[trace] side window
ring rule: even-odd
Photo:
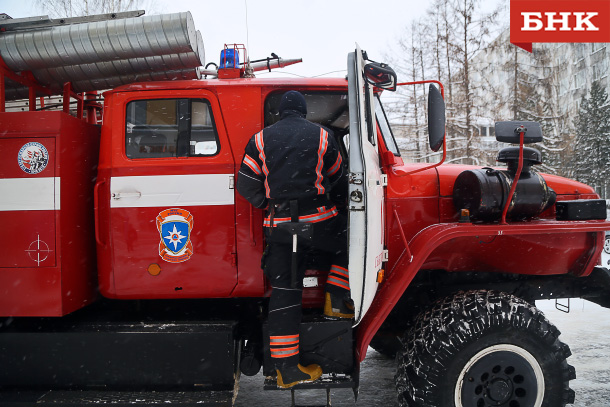
[[[211,156],[218,153],[220,147],[210,104],[204,99],[153,99],[132,101],[127,104],[125,131],[125,147],[127,157],[136,159],[143,158],[153,158],[199,156]]]
[[[379,96],[377,96],[377,100],[375,112],[376,112],[377,123],[381,131],[386,148],[392,152],[396,156],[400,156],[400,152],[395,139],[384,109]]]

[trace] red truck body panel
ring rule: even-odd
[[[0,316],[63,316],[97,299],[97,283],[95,271],[95,253],[92,197],[99,144],[99,127],[91,125],[60,112],[18,112],[2,114],[0,125],[0,149],[4,158],[0,163],[0,175],[4,193],[9,194],[8,205],[0,210],[0,223],[3,231],[0,235],[0,245],[4,254],[0,260]],[[48,155],[37,169],[21,168],[19,156],[27,152],[28,143],[33,149],[46,149]]]
[[[498,272],[537,275],[563,274],[569,272],[578,275],[582,274],[582,264],[579,260],[595,242],[586,234],[558,234],[550,236],[495,236],[489,239],[476,237],[458,238],[445,242],[433,251],[422,265],[423,269],[441,269],[453,272],[465,271]],[[412,170],[425,167],[421,164],[408,164],[389,171],[387,195],[387,213],[392,214],[396,212],[399,217],[389,216],[387,227],[389,258],[387,270],[392,271],[405,247],[399,231],[400,226],[409,241],[427,227],[439,223],[450,223],[459,221],[458,211],[453,202],[453,186],[456,178],[462,172],[476,167],[464,165],[446,164],[442,166],[408,175],[403,175]],[[545,178],[550,187],[557,193],[557,200],[591,199],[598,197],[592,188],[579,182],[551,175],[545,174]],[[540,216],[545,219],[555,219],[554,207]],[[507,250],[511,251],[510,259],[497,255]]]

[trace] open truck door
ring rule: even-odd
[[[351,294],[355,308],[355,324],[359,323],[372,303],[378,284],[378,276],[386,256],[384,249],[384,187],[386,179],[380,168],[373,89],[372,85],[365,80],[363,53],[357,45],[356,52],[348,54],[348,97],[350,122],[349,151],[349,265]]]

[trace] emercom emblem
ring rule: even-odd
[[[162,259],[171,263],[179,263],[189,260],[193,254],[193,247],[190,239],[193,226],[193,217],[188,210],[177,208],[171,208],[163,211],[157,216],[156,221],[157,228],[160,234],[161,240],[159,244],[159,254]]]

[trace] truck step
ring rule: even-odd
[[[283,389],[278,387],[276,377],[266,377],[264,385],[264,390],[291,390],[291,407],[331,407],[331,389],[342,388],[350,388],[354,391],[354,395],[357,396],[358,383],[349,375],[323,375],[321,379],[315,382],[299,384],[289,389]],[[313,389],[322,389],[326,390],[326,403],[317,405],[304,405],[296,404],[296,391],[301,390],[311,390]]]
[[[58,407],[81,407],[111,405],[115,407],[130,407],[158,405],[169,406],[193,407],[206,406],[233,406],[233,391],[122,391],[100,390],[64,390],[42,391],[0,391],[0,406],[7,407],[45,406],[50,405]]]
[[[356,388],[359,384],[349,375],[323,375],[321,379],[314,382],[298,384],[290,389],[294,390],[326,389],[341,388]],[[277,377],[267,376],[264,383],[264,390],[290,390],[288,389],[283,389],[277,386]]]

